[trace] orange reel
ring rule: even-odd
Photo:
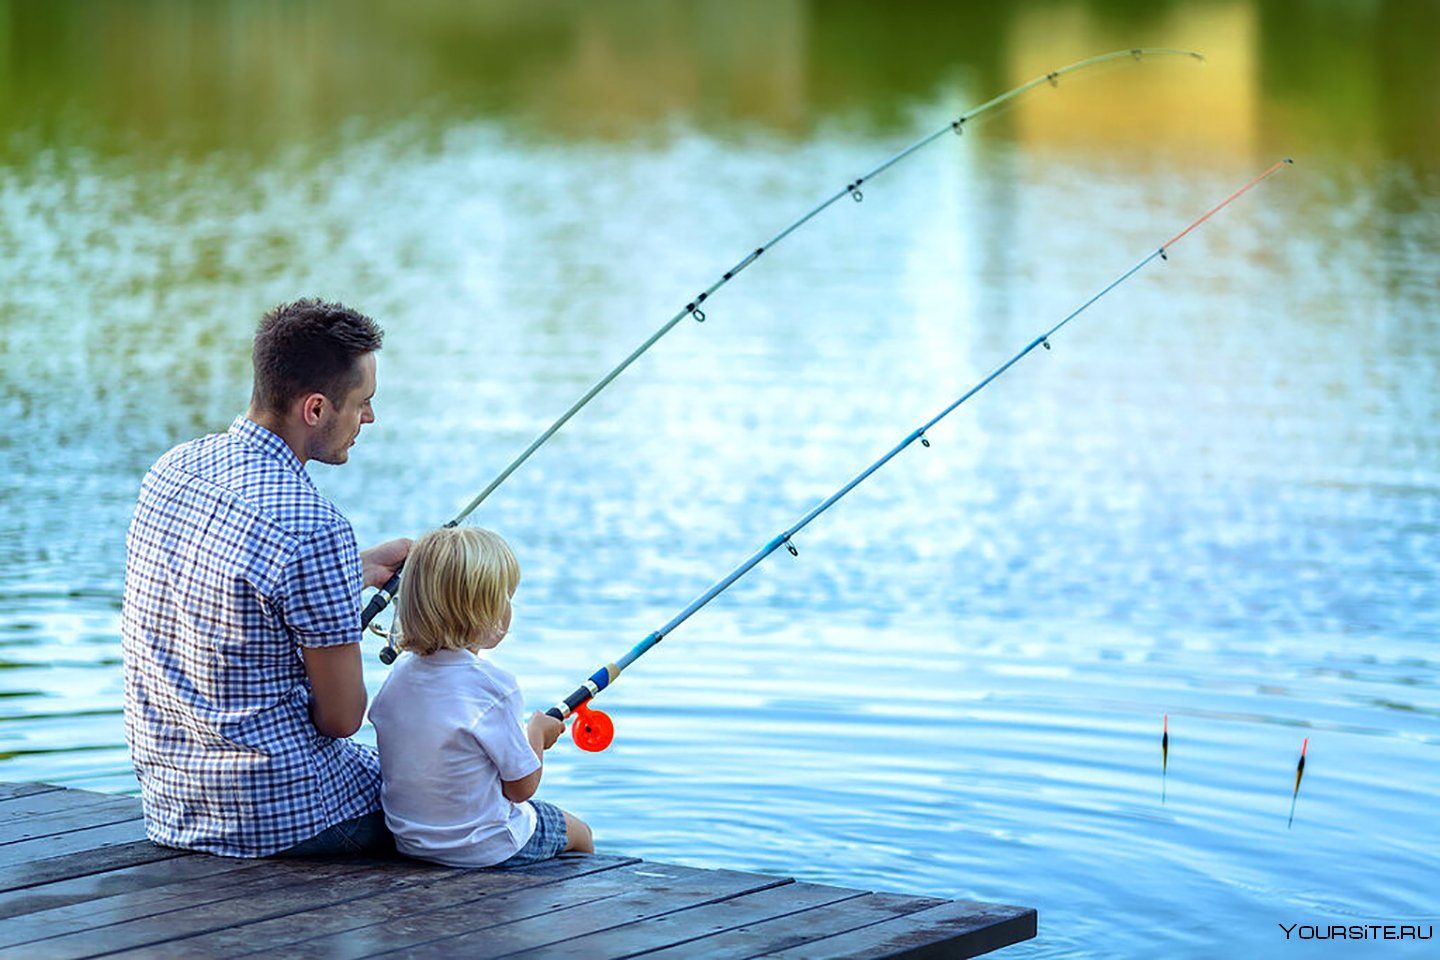
[[[579,748],[588,752],[599,752],[605,750],[612,742],[614,735],[614,726],[612,720],[606,713],[589,708],[586,704],[582,703],[574,709],[574,721],[571,728],[572,739]]]

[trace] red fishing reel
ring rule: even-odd
[[[588,752],[599,752],[605,750],[612,742],[614,735],[614,726],[610,717],[604,712],[591,709],[584,702],[574,709],[574,719],[571,729],[572,740],[579,748]]]

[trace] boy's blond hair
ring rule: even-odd
[[[440,528],[424,535],[414,544],[406,560],[396,615],[400,648],[425,656],[443,649],[460,649],[475,645],[492,648],[502,638],[511,596],[520,580],[520,566],[506,541],[494,531],[473,527]]]

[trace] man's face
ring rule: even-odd
[[[361,426],[375,421],[372,403],[377,384],[375,353],[367,353],[357,359],[356,364],[360,372],[359,382],[340,401],[326,403],[319,423],[309,445],[309,457],[322,463],[341,464],[347,462],[349,449],[357,439]]]

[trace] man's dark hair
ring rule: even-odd
[[[309,298],[275,306],[263,316],[255,335],[252,352],[254,375],[252,403],[257,409],[281,413],[295,398],[318,391],[338,404],[358,382],[361,374],[356,362],[360,356],[380,349],[384,333],[374,320],[338,303]]]

